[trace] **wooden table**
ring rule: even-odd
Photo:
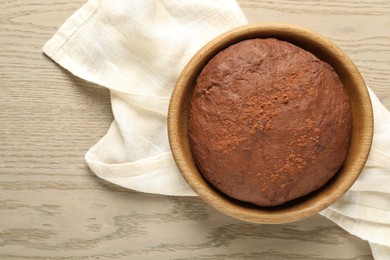
[[[0,224],[0,259],[16,258],[29,259],[51,258],[94,259],[114,258],[137,259],[338,259],[371,259],[371,252],[367,243],[349,234],[323,217],[317,216],[299,222],[282,225],[259,225],[244,223],[220,214],[197,198],[181,198],[142,194],[120,188],[99,179],[89,170],[84,161],[84,153],[105,134],[112,120],[108,91],[71,75],[42,54],[41,49],[43,45],[66,19],[86,1],[83,0],[0,0]],[[390,109],[390,1],[351,0],[337,1],[269,1],[239,0],[240,5],[251,22],[271,21],[286,22],[302,25],[317,31],[334,40],[356,63],[366,80],[386,106]]]

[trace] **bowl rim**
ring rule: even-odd
[[[352,185],[358,177],[368,157],[371,146],[373,133],[373,111],[368,91],[364,81],[358,69],[350,59],[341,49],[328,39],[321,35],[306,28],[290,24],[280,23],[256,23],[238,27],[216,37],[199,50],[190,60],[184,68],[177,80],[172,93],[168,110],[168,137],[174,159],[182,175],[189,185],[205,202],[223,213],[238,219],[254,223],[273,224],[280,224],[299,220],[316,214],[328,207],[344,194]],[[298,203],[290,207],[274,209],[259,207],[248,207],[227,198],[214,190],[206,181],[199,178],[200,174],[192,158],[188,142],[188,134],[183,136],[183,118],[187,118],[188,108],[182,101],[192,93],[190,85],[199,74],[201,69],[214,55],[228,46],[246,39],[255,38],[269,38],[272,37],[284,40],[292,37],[298,39],[292,43],[309,51],[313,47],[318,52],[313,55],[329,55],[338,62],[339,70],[345,70],[354,84],[353,90],[359,98],[359,109],[361,120],[359,126],[363,133],[358,133],[359,137],[355,149],[359,149],[360,153],[355,156],[353,162],[349,162],[342,171],[348,171],[348,175],[341,175],[341,179],[329,189],[326,189],[303,203]],[[331,64],[336,70],[335,65]]]

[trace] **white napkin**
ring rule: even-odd
[[[166,122],[168,105],[171,92],[177,78],[185,64],[197,50],[214,37],[230,29],[248,23],[235,0],[90,0],[66,21],[54,36],[44,46],[43,51],[56,62],[76,76],[110,89],[112,108],[115,119],[105,136],[87,152],[85,158],[90,169],[100,177],[108,181],[127,188],[143,192],[181,196],[196,196],[183,179],[173,160],[168,143]],[[356,183],[344,197],[321,213],[349,232],[369,241],[374,255],[378,260],[390,255],[390,200],[390,194],[386,184],[390,184],[390,133],[385,131],[390,128],[390,114],[381,104],[374,94],[370,92],[374,106],[375,126],[374,144],[366,167]]]

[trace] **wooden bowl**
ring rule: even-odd
[[[207,203],[222,212],[235,218],[250,222],[275,224],[296,221],[314,215],[332,204],[348,190],[357,178],[364,166],[370,150],[373,132],[373,121],[372,108],[366,85],[359,71],[350,59],[331,41],[316,33],[306,29],[286,24],[264,23],[243,26],[228,32],[214,39],[197,52],[185,67],[178,79],[171,97],[168,115],[168,133],[172,152],[177,165],[185,179],[195,192]],[[207,62],[220,51],[231,45],[246,39],[257,38],[268,38],[270,37],[287,41],[312,53],[320,59],[333,66],[349,95],[352,115],[352,129],[350,145],[346,159],[342,167],[330,181],[318,190],[308,195],[277,207],[261,207],[231,199],[218,191],[203,178],[193,160],[189,143],[188,128],[188,120],[189,107],[196,80],[200,72]]]

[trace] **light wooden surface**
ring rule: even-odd
[[[321,216],[316,216],[296,223],[281,225],[258,225],[241,222],[222,215],[211,208],[197,198],[179,198],[142,194],[116,187],[95,177],[85,165],[83,155],[106,131],[112,120],[108,91],[75,77],[55,64],[41,53],[41,48],[68,16],[83,4],[85,0],[0,0],[0,259],[64,259],[102,259],[109,258],[144,259],[372,259],[367,243],[349,234]],[[238,2],[251,22],[260,21],[291,22],[315,30],[334,40],[356,63],[366,80],[386,106],[390,108],[390,1],[268,1],[242,0]]]

